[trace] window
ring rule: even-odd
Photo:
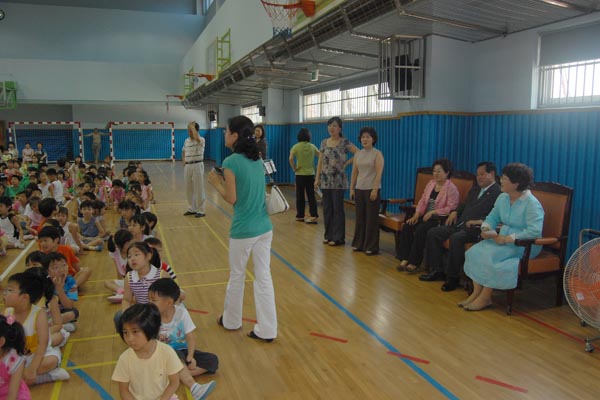
[[[349,117],[357,117],[381,115],[391,115],[393,102],[392,100],[378,100],[378,85],[375,84],[366,86],[343,90],[337,89],[316,93],[303,95],[303,112],[305,120],[323,119],[327,119],[334,116]]]
[[[552,65],[540,66],[539,107],[564,107],[600,105],[600,58],[595,60],[583,61]]]
[[[600,35],[600,23],[596,22],[566,29],[542,33],[540,38],[539,63],[538,107],[574,107],[600,105],[600,47],[597,40]]]
[[[253,106],[243,107],[241,111],[241,114],[251,119],[254,124],[258,124],[262,123],[262,117],[260,114],[258,105],[251,105]]]
[[[214,0],[203,0],[203,9],[205,16],[210,7],[214,2]]]

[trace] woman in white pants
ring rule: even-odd
[[[257,145],[253,137],[254,129],[252,121],[243,115],[229,119],[225,135],[225,145],[234,152],[224,160],[222,174],[214,170],[209,173],[208,180],[229,204],[233,205],[234,213],[230,230],[229,254],[230,276],[226,292],[223,315],[218,319],[219,325],[229,330],[236,330],[242,327],[242,313],[246,267],[251,252],[253,257],[255,281],[253,286],[257,321],[252,331],[247,334],[251,338],[271,342],[277,335],[277,319],[274,292],[270,269],[270,253],[272,237],[272,225],[266,210],[265,197],[264,170]]]
[[[197,218],[205,216],[205,201],[206,199],[204,187],[204,166],[203,162],[205,145],[205,139],[198,134],[199,126],[196,122],[192,121],[187,126],[189,137],[185,140],[182,152],[182,158],[184,162],[184,173],[186,185],[186,192],[188,204],[188,210],[183,214],[186,216],[193,215]]]

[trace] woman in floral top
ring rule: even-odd
[[[328,131],[331,137],[321,142],[319,158],[315,183],[315,188],[321,188],[323,193],[323,213],[325,229],[324,242],[332,246],[344,244],[345,230],[344,193],[348,186],[348,181],[345,169],[351,162],[352,158],[347,159],[347,153],[357,153],[358,148],[342,135],[342,120],[338,117],[333,117],[328,122]]]

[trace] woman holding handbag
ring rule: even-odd
[[[259,154],[259,150],[253,136],[254,128],[252,121],[243,115],[229,119],[225,135],[225,145],[234,152],[223,161],[223,176],[212,170],[208,176],[208,181],[221,195],[225,201],[233,205],[234,213],[230,230],[229,252],[230,276],[227,287],[223,313],[218,319],[218,324],[228,330],[236,330],[242,327],[242,315],[245,273],[248,259],[252,252],[255,278],[254,285],[254,293],[257,321],[253,330],[247,334],[251,338],[272,342],[277,335],[277,319],[273,284],[270,269],[270,253],[272,238],[272,225],[266,210],[265,201],[264,166]]]

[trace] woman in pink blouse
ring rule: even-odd
[[[442,158],[433,162],[433,178],[426,186],[423,194],[417,205],[414,215],[406,221],[402,229],[396,251],[396,257],[401,260],[398,271],[416,272],[422,261],[427,233],[431,228],[439,225],[439,216],[446,216],[452,211],[456,209],[459,203],[459,193],[457,188],[449,179],[452,173],[452,164],[449,159]]]

